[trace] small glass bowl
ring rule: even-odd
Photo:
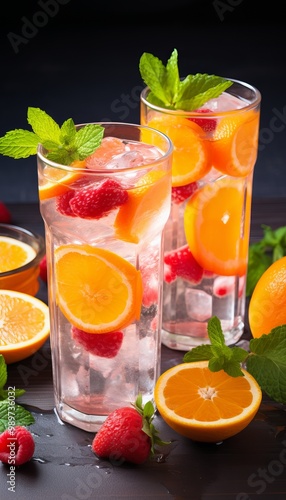
[[[0,289],[13,290],[35,296],[38,291],[40,286],[38,278],[39,274],[39,264],[45,253],[45,245],[43,237],[24,228],[8,224],[0,224],[0,236],[9,237],[18,240],[31,246],[35,251],[35,257],[26,264],[18,268],[0,273]]]

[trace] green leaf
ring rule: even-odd
[[[208,329],[208,335],[210,340],[213,347],[220,347],[224,345],[225,345],[225,341],[221,325],[221,323],[218,317],[214,316],[208,321],[207,331]]]
[[[92,154],[100,145],[103,137],[104,132],[104,128],[97,124],[88,124],[77,132],[74,143],[79,155],[79,159],[81,160]]]
[[[56,143],[60,144],[60,128],[58,124],[44,111],[38,108],[28,107],[27,121],[31,126],[35,134],[40,138],[41,142],[45,141],[50,140]]]
[[[212,349],[211,345],[201,345],[192,349],[188,352],[186,352],[183,358],[183,362],[191,362],[207,360],[211,359],[213,356]]]
[[[213,75],[202,74],[188,75],[184,80],[180,80],[178,65],[178,51],[174,49],[167,63],[166,68],[160,59],[149,53],[143,53],[139,62],[139,70],[143,80],[150,90],[147,98],[150,103],[168,109],[190,111],[198,109],[209,100],[217,97],[225,90],[232,85],[232,82],[221,77]]]
[[[11,426],[11,422],[13,422],[13,426],[28,426],[34,423],[35,420],[32,414],[21,406],[17,404],[13,405],[13,412],[12,407],[7,400],[3,400],[5,401],[0,401],[0,432],[3,432]]]
[[[0,387],[2,390],[7,381],[7,366],[4,358],[3,355],[0,354]]]
[[[70,144],[74,141],[77,131],[73,120],[70,118],[63,123],[60,132],[60,140],[61,144]]]
[[[0,154],[18,159],[22,158],[26,158],[37,153],[37,147],[40,142],[40,138],[32,132],[20,129],[16,129],[8,132],[4,136],[0,138]]]
[[[286,402],[286,324],[273,329],[269,334],[262,335],[260,338],[252,339],[249,346],[252,355],[248,357],[246,363],[247,369],[257,381],[263,391],[270,397],[276,401],[285,404]]]
[[[216,372],[222,370],[224,366],[224,358],[222,357],[216,357],[218,356],[211,358],[208,366],[211,371]]]
[[[2,400],[7,399],[9,395],[11,395],[12,392],[15,399],[23,395],[26,391],[23,389],[12,389],[14,390],[8,389],[10,390],[1,390],[0,393],[0,400]]]
[[[244,376],[244,374],[242,370],[241,369],[240,363],[234,363],[232,359],[231,361],[225,361],[223,367],[224,371],[230,376],[235,377]]]

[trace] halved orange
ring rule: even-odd
[[[9,271],[14,270],[25,265],[36,257],[36,252],[34,248],[26,243],[14,238],[0,235],[0,273]]]
[[[246,176],[253,170],[257,158],[258,144],[259,120],[259,113],[255,111],[250,111],[242,113],[238,113],[222,118],[218,123],[213,136],[213,140],[209,142],[211,147],[210,152],[213,166],[220,171],[229,175],[241,177]]]
[[[209,161],[209,141],[204,140],[203,132],[200,126],[194,122],[185,118],[177,116],[161,114],[153,116],[148,122],[148,126],[156,129],[164,133],[171,139],[174,148],[173,152],[172,171],[172,186],[176,187],[185,185],[200,179],[210,170],[211,164]]]
[[[70,166],[74,168],[74,172],[70,170],[68,170],[58,167],[54,167],[46,165],[42,171],[39,175],[39,187],[38,185],[39,199],[44,200],[48,199],[52,197],[59,196],[65,193],[71,189],[71,184],[80,179],[83,175],[82,171],[78,170],[85,168],[85,161],[76,161]]]
[[[241,276],[246,273],[249,241],[251,197],[251,185],[250,180],[229,178],[224,177],[212,183],[204,185],[201,189],[197,190],[187,203],[184,215],[184,228],[187,242],[194,257],[201,266],[205,269],[219,275],[229,276],[236,275]]]
[[[163,171],[150,171],[140,178],[135,188],[128,190],[128,201],[120,207],[115,220],[114,225],[116,232],[116,237],[123,240],[134,243],[138,243],[143,238],[148,236],[153,227],[156,230],[158,218],[163,210],[165,205],[170,201],[171,187],[171,181],[169,176]]]
[[[57,301],[62,312],[72,325],[88,333],[106,333],[124,328],[140,317],[142,298],[142,284],[141,273],[129,262],[111,251],[89,245],[81,245],[69,244],[58,247],[55,252],[55,279],[57,286]]]
[[[178,433],[195,441],[206,442],[219,442],[233,436],[243,430],[253,419],[259,408],[262,398],[262,392],[256,380],[246,370],[242,369],[244,376],[232,377],[222,370],[213,373],[208,367],[208,361],[184,363],[172,367],[162,374],[156,382],[154,395],[157,408],[165,422]]]
[[[35,353],[44,343],[47,339],[50,333],[49,312],[49,308],[45,303],[38,299],[25,293],[9,290],[0,290],[0,352],[4,357],[7,364],[19,361]]]

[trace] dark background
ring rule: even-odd
[[[174,47],[178,50],[180,74],[203,72],[240,79],[256,86],[262,93],[261,124],[259,144],[259,154],[254,177],[254,197],[284,197],[286,193],[285,153],[286,149],[286,108],[285,17],[282,11],[283,2],[274,1],[264,3],[253,0],[166,0],[143,2],[118,2],[111,8],[108,3],[84,0],[31,0],[20,3],[9,2],[0,19],[0,45],[1,65],[0,88],[0,137],[13,128],[29,128],[26,119],[28,106],[40,107],[60,123],[71,116],[76,123],[106,120],[139,123],[139,94],[143,86],[138,67],[139,59],[143,52],[151,52],[166,63]],[[37,201],[36,157],[18,161],[0,156],[0,200],[7,202],[24,202]]]

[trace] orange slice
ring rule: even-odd
[[[156,129],[164,133],[171,139],[174,148],[173,152],[172,171],[172,186],[176,187],[185,185],[200,179],[210,170],[211,166],[209,162],[209,141],[203,140],[203,132],[200,126],[190,120],[180,117],[162,114],[162,115],[153,116],[148,123],[148,126]]]
[[[34,259],[36,255],[35,249],[26,243],[16,239],[10,237],[4,236],[0,236],[0,273],[9,271],[14,270],[25,265]]]
[[[254,111],[250,111],[242,113],[237,113],[228,117],[222,118],[217,125],[211,144],[211,155],[213,166],[222,172],[232,176],[247,176],[253,169],[256,161],[258,148],[259,113]]]
[[[142,297],[142,282],[140,272],[128,261],[108,250],[87,245],[78,245],[70,244],[58,247],[55,252],[55,269],[57,288],[57,301],[62,312],[72,325],[88,333],[104,333],[119,330],[127,326],[140,317]]]
[[[152,229],[157,227],[158,218],[170,200],[171,186],[171,181],[168,175],[163,171],[151,171],[140,178],[135,188],[128,190],[128,201],[120,207],[114,223],[117,238],[133,243],[137,243],[142,239],[147,237]]]
[[[170,427],[180,434],[196,441],[205,442],[219,442],[233,436],[243,430],[253,419],[259,408],[262,398],[262,392],[256,381],[247,371],[243,369],[244,376],[236,377],[231,377],[222,370],[217,372],[211,372],[208,367],[208,361],[185,363],[174,366],[162,374],[157,381],[154,394],[156,405],[162,417]]]
[[[213,183],[207,184],[193,194],[186,206],[184,216],[184,227],[187,242],[193,255],[201,267],[216,274],[228,276],[235,275],[241,276],[245,274],[247,267],[250,222],[251,188],[250,181],[235,179],[223,178]]]
[[[38,186],[39,198],[40,200],[44,200],[48,199],[52,197],[59,196],[65,193],[71,189],[71,184],[81,178],[83,174],[79,169],[85,168],[85,161],[75,161],[72,165],[76,171],[66,170],[59,167],[52,167],[47,164],[39,175],[39,188]]]
[[[50,333],[49,312],[48,306],[40,300],[27,294],[9,290],[0,290],[0,352],[4,357],[7,364],[19,361],[35,353],[44,343],[47,339]]]

